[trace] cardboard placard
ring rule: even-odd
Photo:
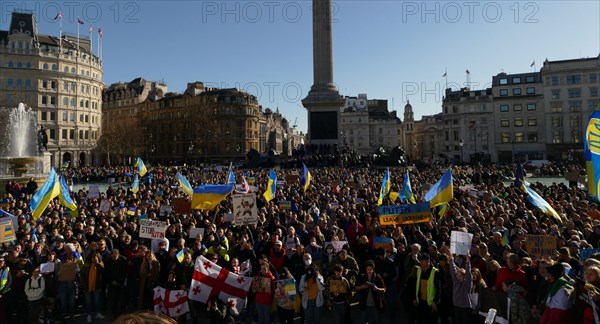
[[[59,277],[58,281],[74,281],[76,278],[76,271],[77,263],[75,262],[66,262],[61,264],[58,277]]]
[[[166,223],[167,222],[145,219],[140,221],[140,233],[139,237],[141,238],[160,239],[164,238],[167,226]]]
[[[234,212],[233,210],[234,217],[233,221],[235,226],[238,226],[246,224],[257,224],[258,220],[258,213],[256,203],[256,194],[235,194],[232,199]]]
[[[451,231],[450,252],[457,255],[467,255],[470,251],[472,243],[473,234],[468,233],[460,231]]]
[[[552,256],[557,247],[556,240],[556,236],[541,235],[537,235],[527,234],[526,237],[526,245],[528,253],[532,256],[539,256],[537,255],[546,256]]]

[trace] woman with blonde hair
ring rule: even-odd
[[[116,319],[113,323],[116,324],[177,324],[177,321],[162,314],[157,315],[153,313],[149,312],[137,312],[134,313],[122,315]]]
[[[472,284],[469,293],[469,299],[471,303],[471,307],[473,311],[472,322],[475,323],[483,323],[484,318],[478,314],[479,310],[479,295],[482,290],[487,287],[486,283],[483,279],[480,270],[477,268],[472,268],[471,271]]]
[[[149,309],[153,307],[153,289],[158,285],[158,281],[160,272],[160,264],[155,255],[152,251],[148,250],[143,258],[143,260],[140,269],[140,288],[139,303],[140,308]]]

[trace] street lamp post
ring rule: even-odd
[[[458,143],[460,148],[461,153],[460,154],[460,161],[463,162],[463,150],[464,142],[462,138],[460,138]]]
[[[59,145],[58,150],[58,167],[60,168],[62,167],[61,160],[61,149]]]

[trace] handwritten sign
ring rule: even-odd
[[[526,244],[527,250],[529,254],[535,256],[539,255],[544,256],[552,256],[556,247],[556,236],[540,235],[534,235],[528,234],[530,235],[526,235]]]
[[[110,202],[108,199],[103,199],[101,202],[99,207],[100,211],[105,212],[103,213],[108,213],[110,210],[111,203]]]
[[[168,216],[171,212],[172,211],[172,207],[167,205],[162,205],[160,209],[159,214],[160,217],[164,217]]]
[[[139,237],[141,238],[160,239],[164,238],[166,229],[167,227],[166,222],[146,219],[140,221],[140,233]]]
[[[395,225],[410,224],[428,222],[431,220],[431,208],[429,202],[424,202],[426,203],[398,205],[386,206],[381,206],[378,208],[379,214],[379,221],[380,225]]]
[[[49,273],[54,272],[55,268],[55,264],[52,262],[47,262],[49,263],[44,263],[40,264],[40,272],[43,273]]]
[[[470,252],[472,242],[473,234],[468,233],[460,231],[452,231],[451,233],[450,248],[450,252],[457,255],[466,255]]]
[[[246,224],[257,224],[258,220],[258,213],[256,203],[256,194],[237,194],[233,196],[233,213],[234,215],[233,222],[235,226],[238,226]]]
[[[99,198],[100,196],[100,192],[99,185],[90,185],[89,188],[88,198]]]

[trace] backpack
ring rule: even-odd
[[[29,289],[38,289],[41,288],[41,282],[42,276],[40,276],[37,281],[38,285],[38,287],[34,288],[32,288],[31,284],[32,280],[32,278],[29,279]]]

